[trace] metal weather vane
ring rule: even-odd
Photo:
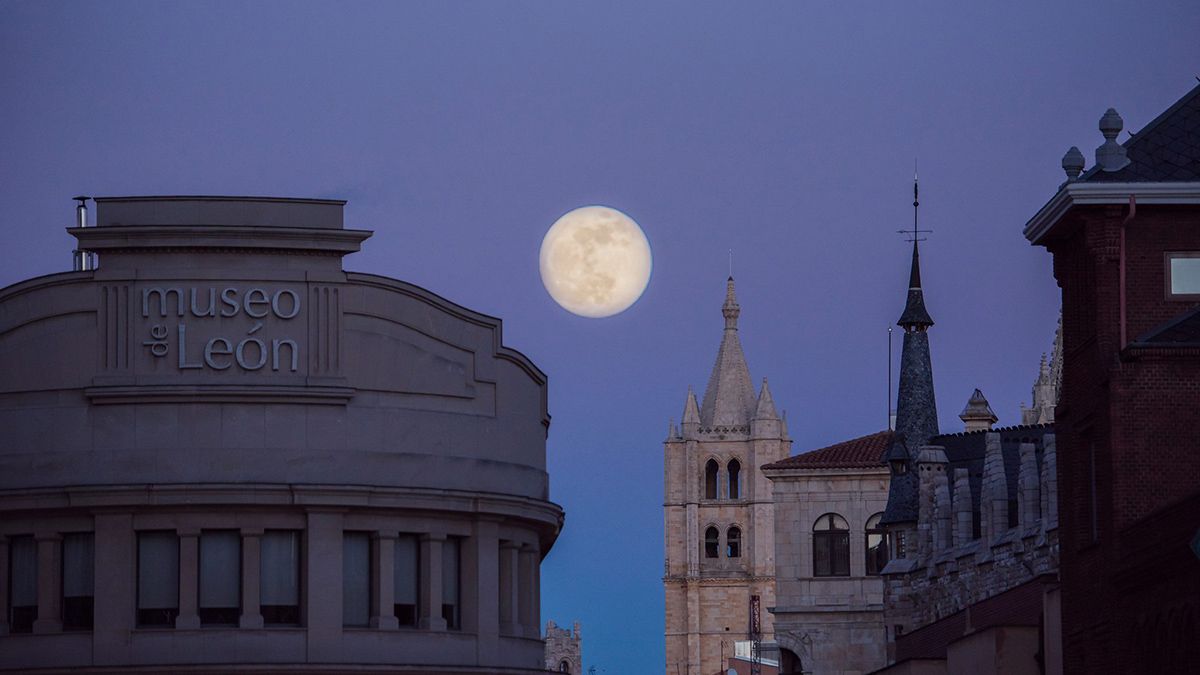
[[[919,195],[919,187],[915,160],[914,163],[914,172],[913,191],[914,199],[913,204],[914,210],[913,225],[911,230],[905,229],[897,230],[897,233],[907,236],[909,242],[916,242],[925,241],[925,238],[920,237],[920,234],[933,233],[932,229],[920,229],[918,225]]]

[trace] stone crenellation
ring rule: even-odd
[[[561,628],[552,620],[547,622],[544,639],[545,645],[545,669],[553,672],[578,674],[582,673],[582,637],[580,623],[576,620],[571,628]]]
[[[937,437],[957,442],[959,451],[983,440],[982,470],[977,490],[972,490],[970,466],[950,469],[945,447],[934,445],[923,446],[917,455],[918,493],[918,518],[912,557],[892,561],[885,570],[885,620],[897,636],[939,620],[1039,576],[1057,573],[1059,561],[1055,437],[1047,428],[1031,429],[1013,428]]]

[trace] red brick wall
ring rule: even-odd
[[[1057,418],[1064,654],[1067,673],[1140,672],[1126,633],[1134,621],[1133,604],[1139,592],[1136,581],[1117,585],[1113,579],[1122,567],[1119,539],[1155,511],[1171,506],[1200,491],[1200,350],[1120,351],[1119,248],[1121,225],[1128,212],[1127,206],[1077,208],[1054,227],[1048,247],[1055,257],[1055,275],[1063,291],[1064,335],[1064,380]],[[1140,206],[1137,217],[1126,227],[1126,336],[1131,341],[1188,310],[1194,304],[1166,299],[1164,251],[1200,250],[1200,208]],[[1182,593],[1192,589],[1199,566],[1176,584]],[[1093,542],[1093,512],[1097,537]]]

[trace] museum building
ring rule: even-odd
[[[372,232],[343,228],[343,201],[236,197],[98,197],[92,226],[83,199],[71,234],[78,240],[75,271],[33,278],[0,291],[0,668],[120,672],[346,671],[456,673],[541,672],[539,565],[561,530],[563,513],[549,498],[545,443],[549,423],[546,376],[522,354],[501,345],[501,322],[396,279],[342,270],[342,257],[357,250]]]

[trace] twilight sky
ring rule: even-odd
[[[669,418],[679,418],[689,383],[701,394],[719,344],[728,248],[742,306],[740,334],[755,382],[768,376],[799,453],[886,427],[886,333],[903,308],[910,249],[894,231],[910,224],[913,160],[920,160],[923,225],[933,229],[921,256],[942,430],[961,430],[957,415],[974,387],[982,388],[1004,425],[1018,422],[1042,353],[1050,348],[1059,302],[1048,254],[1023,240],[1021,227],[1063,182],[1059,158],[1073,144],[1092,162],[1100,114],[1113,105],[1135,131],[1189,90],[1200,72],[1200,4],[1193,2],[945,3],[822,3],[796,1],[773,3],[679,2],[531,3],[107,3],[5,2],[0,5],[0,285],[70,268],[72,196],[164,194],[262,195],[348,199],[346,225],[376,232],[346,267],[401,278],[504,321],[505,343],[529,355],[550,377],[549,466],[553,499],[567,510],[565,530],[543,565],[543,620],[583,622],[585,663],[608,673],[653,673],[662,665],[662,445]],[[656,255],[653,276],[644,298],[620,316],[598,320],[570,316],[547,296],[538,276],[538,248],[545,230],[565,211],[587,204],[611,204],[640,222]]]

